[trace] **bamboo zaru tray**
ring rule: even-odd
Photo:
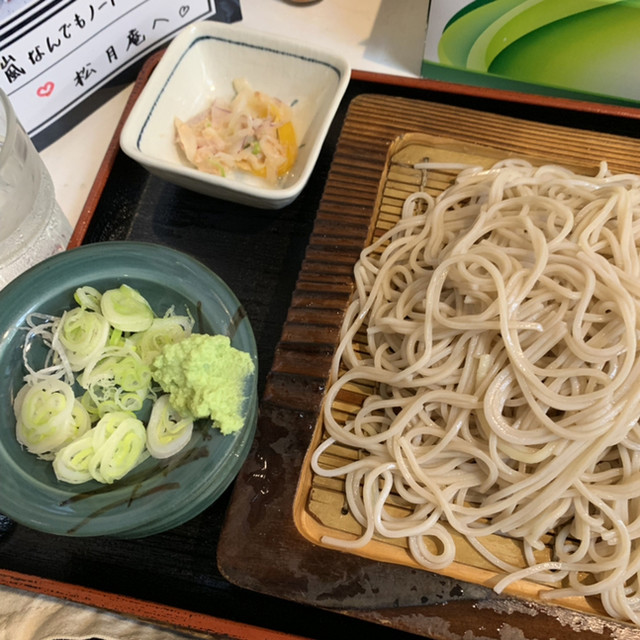
[[[437,163],[460,163],[488,168],[497,161],[514,155],[501,150],[418,133],[408,133],[395,140],[391,146],[381,180],[367,244],[371,244],[400,219],[403,203],[409,195],[417,191],[426,191],[435,197],[453,183],[458,170],[439,169],[427,171],[413,166],[425,160]],[[313,472],[310,463],[312,453],[326,436],[321,411],[302,469],[294,506],[294,518],[297,529],[308,540],[321,547],[332,548],[322,540],[326,535],[348,540],[357,538],[364,529],[349,512],[345,497],[345,483],[343,477],[320,477]],[[435,572],[453,579],[490,587],[503,575],[462,536],[445,524],[453,536],[456,547],[456,561],[448,567]],[[406,538],[384,538],[374,535],[374,539],[362,547],[344,550],[372,560],[424,569],[410,555]],[[362,403],[374,390],[354,381],[339,393],[331,409],[340,423],[355,415]],[[495,556],[515,566],[526,567],[521,543],[514,539],[498,535],[489,535],[479,540]],[[341,467],[362,455],[357,449],[334,442],[319,458],[320,466],[327,468]],[[507,588],[505,594],[529,600],[539,600],[540,591],[558,588],[521,579]],[[553,601],[572,610],[600,615],[606,615],[597,598],[572,597]],[[411,509],[393,492],[384,506],[392,516],[401,517]],[[572,162],[569,168],[587,175],[596,173],[598,166]],[[548,546],[536,553],[536,561],[543,562],[551,559],[551,550]],[[535,165],[554,162],[546,157],[525,156]],[[367,344],[362,329],[354,338],[354,345]],[[546,543],[552,541],[552,533],[548,533]]]

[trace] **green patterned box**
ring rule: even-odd
[[[516,90],[545,95],[551,95],[637,106],[640,99],[640,0],[476,0],[472,2],[461,0],[431,0],[422,68],[422,77],[478,86]]]

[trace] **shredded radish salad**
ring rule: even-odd
[[[148,457],[166,458],[180,451],[190,441],[194,419],[180,414],[171,407],[167,397],[153,380],[150,366],[165,346],[182,341],[191,335],[194,322],[190,315],[178,315],[172,307],[163,317],[157,317],[148,302],[137,290],[124,284],[102,293],[91,287],[81,287],[73,293],[77,305],[58,316],[33,313],[27,320],[27,334],[23,349],[23,359],[26,369],[25,382],[14,398],[17,440],[30,452],[52,463],[55,474],[60,481],[77,484],[92,480],[108,484],[120,479]],[[38,341],[47,348],[44,366],[36,369],[30,362],[31,348]],[[149,419],[146,424],[137,416],[147,401],[153,402]]]
[[[292,118],[291,106],[262,92],[253,90],[246,79],[236,79],[233,83],[235,97],[230,101],[218,98],[206,109],[185,122],[175,118],[176,141],[189,162],[199,170],[215,175],[225,177],[238,170],[263,178],[271,185],[275,185],[292,167],[296,160],[298,149]]]

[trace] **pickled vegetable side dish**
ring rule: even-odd
[[[236,96],[230,101],[217,97],[210,106],[185,122],[175,118],[176,141],[189,163],[201,171],[226,178],[234,171],[246,172],[265,179],[268,184],[275,185],[294,165],[298,151],[297,137],[292,121],[292,108],[280,100],[259,91],[255,91],[245,79],[236,79],[233,84]]]

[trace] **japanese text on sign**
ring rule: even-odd
[[[49,0],[43,10],[41,1],[0,21],[0,86],[9,97],[24,128],[32,135],[48,125],[109,80],[124,68],[141,59],[193,21],[215,16],[215,3],[211,0],[178,0],[172,3],[161,0],[142,0],[135,2],[120,0]]]

